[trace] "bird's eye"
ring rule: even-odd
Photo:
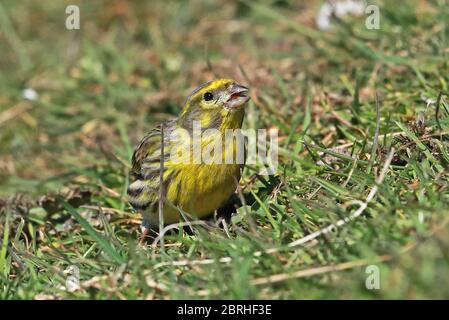
[[[209,101],[213,99],[213,94],[210,92],[206,92],[204,95],[204,99],[205,101]]]

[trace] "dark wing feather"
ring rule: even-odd
[[[146,159],[150,157],[159,163],[160,159],[161,139],[161,125],[159,125],[153,129],[146,134],[138,146],[135,150],[132,157],[132,163],[131,176],[133,180],[143,179],[142,165]]]
[[[159,125],[146,134],[134,152],[132,159],[132,167],[130,177],[130,183],[127,191],[129,203],[137,210],[144,211],[148,210],[154,211],[153,207],[157,204],[159,185],[160,164],[161,154],[161,125]],[[175,120],[163,123],[164,133],[164,161],[168,161],[169,153],[168,147],[171,133],[174,129],[176,124]]]

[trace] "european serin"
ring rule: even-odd
[[[186,145],[190,154],[191,149],[190,145],[195,123],[200,125],[202,134],[200,140],[202,148],[216,141],[224,141],[225,131],[241,128],[245,112],[244,107],[249,100],[247,88],[230,79],[220,79],[203,84],[189,95],[182,112],[176,119],[162,123],[146,134],[134,152],[132,160],[131,181],[127,191],[130,204],[143,215],[142,228],[144,233],[159,223],[158,203],[160,186],[161,158],[161,125],[163,129],[163,147],[164,151],[163,168],[163,220],[164,224],[176,222],[180,219],[180,210],[200,218],[212,213],[223,205],[236,188],[244,163],[235,161],[230,163],[226,161],[210,163],[196,162],[190,157],[185,161],[174,160],[173,155],[179,154]],[[231,145],[223,146],[223,154],[221,159],[226,159],[230,152],[235,155],[237,147],[233,139]],[[185,134],[174,134],[179,131]]]

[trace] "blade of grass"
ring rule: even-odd
[[[251,190],[251,193],[264,212],[268,219],[270,223],[276,232],[277,235],[279,235],[279,225],[277,221],[274,218],[270,211],[267,207],[265,203],[257,196],[255,192]]]
[[[93,228],[86,219],[85,219],[69,204],[61,197],[58,195],[57,200],[80,224],[85,230],[100,246],[116,263],[122,264],[126,262],[124,258],[110,245],[108,241]]]
[[[325,189],[329,191],[331,193],[336,197],[342,196],[346,196],[349,194],[348,190],[345,189],[337,185],[323,179],[316,177],[312,180],[314,180]]]
[[[7,248],[9,240],[9,210],[6,210],[6,218],[4,227],[4,231],[2,244],[0,252],[0,274],[4,272],[6,269],[6,258]]]

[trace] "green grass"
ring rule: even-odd
[[[443,95],[436,121],[436,103],[427,106],[426,99],[436,101],[440,92],[448,93],[449,6],[443,1],[409,1],[398,6],[390,2],[376,2],[380,7],[380,30],[365,29],[365,16],[335,19],[329,31],[316,30],[313,20],[321,4],[318,0],[301,6],[294,1],[240,2],[215,1],[171,2],[133,4],[121,1],[77,1],[81,11],[81,30],[71,31],[64,29],[65,7],[74,1],[23,3],[11,0],[0,3],[0,256],[0,299],[165,299],[182,298],[279,299],[349,298],[358,299],[449,298],[449,272],[449,194],[448,97]],[[241,182],[245,198],[253,200],[239,207],[226,228],[218,227],[214,218],[192,225],[191,229],[164,233],[164,247],[148,244],[143,249],[137,245],[140,216],[126,203],[125,193],[132,150],[144,133],[157,123],[177,116],[189,91],[216,76],[231,77],[251,87],[253,98],[248,108],[244,128],[279,128],[280,146],[279,171],[275,177],[257,177],[258,167],[247,166]],[[378,190],[361,215],[334,230],[297,246],[293,243],[355,213],[376,185]],[[375,264],[380,268],[380,290],[367,290],[365,266]],[[80,270],[81,288],[73,292],[64,290],[69,265]],[[22,89],[34,88],[40,97],[32,102],[22,98]],[[376,91],[379,96],[378,142],[373,145],[376,129]],[[396,148],[389,167],[385,165],[390,148]],[[388,169],[378,185],[375,181],[384,167]]]

